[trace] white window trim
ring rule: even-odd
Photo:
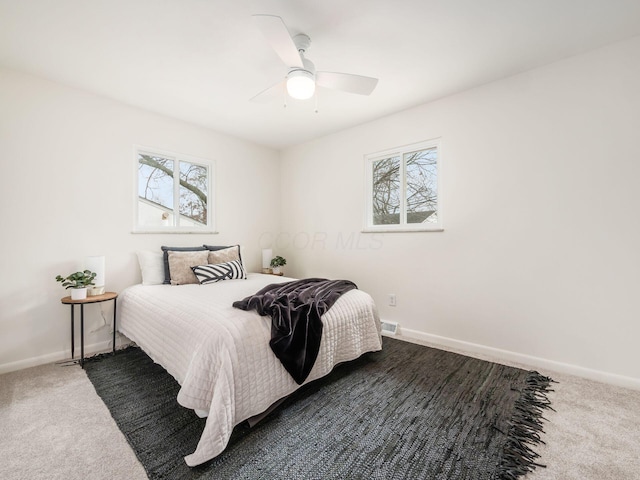
[[[217,234],[215,223],[216,193],[214,189],[215,181],[215,161],[196,157],[156,148],[138,145],[134,145],[133,152],[134,186],[133,191],[134,205],[132,233],[154,233],[167,234],[171,233],[184,234]],[[138,202],[139,198],[138,193],[138,177],[139,173],[138,166],[138,156],[140,153],[163,156],[179,161],[183,161],[207,167],[208,171],[208,201],[210,204],[207,209],[207,226],[200,228],[173,226],[161,227],[146,227],[138,225]],[[174,198],[178,197],[179,185],[174,183]]]
[[[364,155],[365,171],[365,209],[364,226],[361,233],[390,233],[413,232],[443,232],[442,203],[442,173],[441,162],[442,156],[441,137],[420,142]],[[400,218],[406,219],[405,211],[406,205],[404,200],[406,184],[404,173],[405,168],[403,158],[403,154],[428,149],[437,148],[437,190],[438,194],[437,213],[438,222],[431,224],[417,224],[373,225],[373,174],[372,165],[376,161],[399,155],[401,160],[400,171],[402,180],[400,193],[403,200],[401,207]]]

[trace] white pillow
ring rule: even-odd
[[[138,251],[137,254],[142,276],[142,285],[154,285],[163,284],[165,275],[164,270],[164,261],[162,252],[146,251]]]

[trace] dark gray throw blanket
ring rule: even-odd
[[[323,327],[321,317],[335,302],[343,294],[358,287],[352,282],[347,280],[330,280],[319,278],[309,278],[288,282],[268,285],[255,294],[233,303],[233,307],[245,310],[256,310],[261,316],[270,315],[272,320],[270,347],[275,355],[298,384],[302,384],[308,376],[316,360],[319,351]]]

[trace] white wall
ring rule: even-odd
[[[493,83],[286,150],[282,154],[282,232],[273,251],[288,257],[287,272],[297,276],[349,277],[374,296],[384,319],[399,321],[405,333],[472,350],[491,352],[531,362],[631,385],[640,385],[640,361],[637,344],[640,337],[640,233],[638,185],[640,167],[640,37]],[[442,136],[444,233],[361,234],[364,204],[364,154],[424,140]],[[397,294],[397,307],[386,306],[388,293]]]
[[[139,281],[140,277],[135,251],[143,249],[159,250],[161,245],[240,244],[246,247],[249,269],[260,269],[259,239],[262,233],[271,231],[279,223],[279,187],[278,153],[225,135],[123,105],[111,100],[30,76],[7,70],[0,70],[0,159],[3,176],[0,205],[2,274],[0,278],[0,372],[63,358],[70,353],[69,307],[60,304],[60,298],[68,294],[54,279],[57,274],[65,275],[75,270],[87,255],[106,254],[107,290],[119,291]],[[132,234],[134,171],[133,144],[149,146],[216,161],[216,206],[218,235],[182,235]],[[86,345],[105,345],[111,337],[107,328],[86,334]],[[87,305],[87,332],[101,325],[100,308]]]
[[[565,366],[587,376],[640,385],[640,364],[636,344],[639,337],[640,231],[636,182],[640,175],[640,42],[637,38],[388,117],[277,153],[224,135],[130,107],[85,92],[12,71],[0,70],[0,160],[4,179],[1,191],[0,372],[59,359],[69,354],[69,308],[58,301],[66,292],[54,280],[55,275],[71,272],[86,255],[107,255],[107,289],[118,291],[140,280],[135,250],[159,248],[161,244],[240,243],[247,245],[250,269],[260,268],[260,248],[272,241],[274,252],[288,258],[287,274],[352,278],[376,299],[383,318],[401,322],[402,332],[470,350],[489,352],[552,367]],[[140,144],[217,161],[217,235],[132,235],[132,144]],[[444,233],[362,234],[364,154],[442,136]],[[87,335],[87,344],[106,345],[110,334],[105,328]],[[88,330],[100,326],[99,309],[87,307]],[[398,307],[386,306],[388,293],[397,294]]]

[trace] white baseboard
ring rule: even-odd
[[[7,373],[59,361],[70,359],[71,350],[66,350],[21,360],[4,364],[0,364],[0,374]],[[104,341],[88,345],[85,345],[85,358],[95,354],[112,350],[112,343],[110,339]],[[75,349],[75,358],[79,360],[80,348],[78,344]],[[118,349],[127,343],[120,344],[117,338],[116,343]],[[119,339],[129,341],[125,337],[119,336]]]
[[[640,390],[640,379],[587,368],[572,364],[565,363],[519,353],[432,334],[412,329],[401,328],[399,334],[392,336],[401,340],[418,341],[447,350],[451,350],[477,358],[502,363],[518,364],[530,368],[559,372],[636,390]],[[70,358],[70,350],[66,350],[9,363],[0,364],[0,374],[64,360]],[[111,341],[107,340],[89,345],[85,345],[85,357],[111,349]],[[129,340],[125,337],[119,336],[120,340],[125,342],[117,348],[124,346]]]
[[[570,364],[518,353],[454,339],[405,328],[400,328],[400,334],[396,338],[409,341],[413,340],[420,341],[447,350],[451,350],[474,357],[499,363],[518,364],[525,367],[558,372],[636,390],[640,390],[640,379],[582,367],[577,365]],[[543,371],[540,373],[547,374]]]

